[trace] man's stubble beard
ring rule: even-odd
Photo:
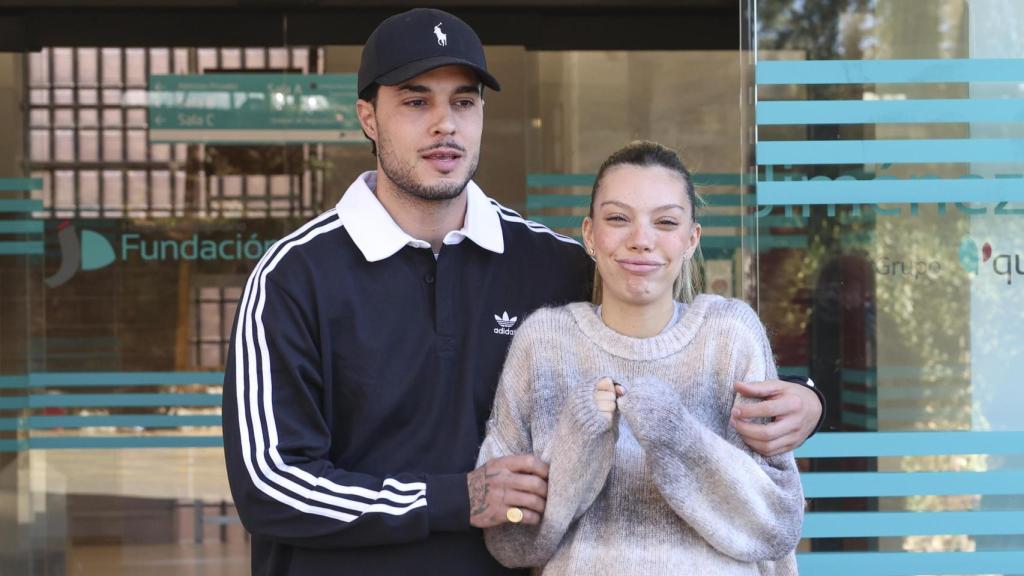
[[[381,132],[377,146],[378,158],[381,169],[390,181],[400,190],[410,196],[421,200],[432,201],[448,201],[458,197],[475,174],[479,161],[479,148],[470,162],[465,179],[460,182],[443,182],[433,185],[426,185],[414,179],[415,162],[411,164],[404,162],[393,153],[390,140]]]

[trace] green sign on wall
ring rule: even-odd
[[[355,74],[316,75],[279,74],[264,74],[153,75],[149,79],[149,137],[152,142],[226,143],[332,143],[365,142],[356,114],[357,83]]]

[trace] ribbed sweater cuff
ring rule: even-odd
[[[465,530],[469,528],[469,502],[467,480],[467,474],[440,474],[427,476],[427,501],[429,528],[431,532],[449,532]]]
[[[598,409],[594,397],[594,393],[599,377],[579,386],[574,390],[569,402],[572,420],[582,432],[591,437],[611,429],[611,423]]]

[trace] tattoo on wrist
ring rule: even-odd
[[[470,475],[469,486],[469,493],[471,516],[476,516],[483,513],[487,510],[487,502],[486,500],[489,489],[487,479],[489,476],[487,473],[487,464],[485,464],[482,470],[475,471]]]

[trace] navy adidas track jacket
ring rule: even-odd
[[[371,193],[374,173],[365,173],[350,187],[337,206],[278,242],[259,263],[249,278],[237,313],[224,387],[224,438],[229,481],[240,517],[252,536],[253,574],[410,574],[477,575],[509,573],[486,552],[480,531],[470,528],[466,473],[472,471],[507,349],[516,325],[537,307],[587,299],[592,267],[581,246],[496,204],[470,182],[465,228],[449,234],[437,259],[426,244],[403,233]]]

